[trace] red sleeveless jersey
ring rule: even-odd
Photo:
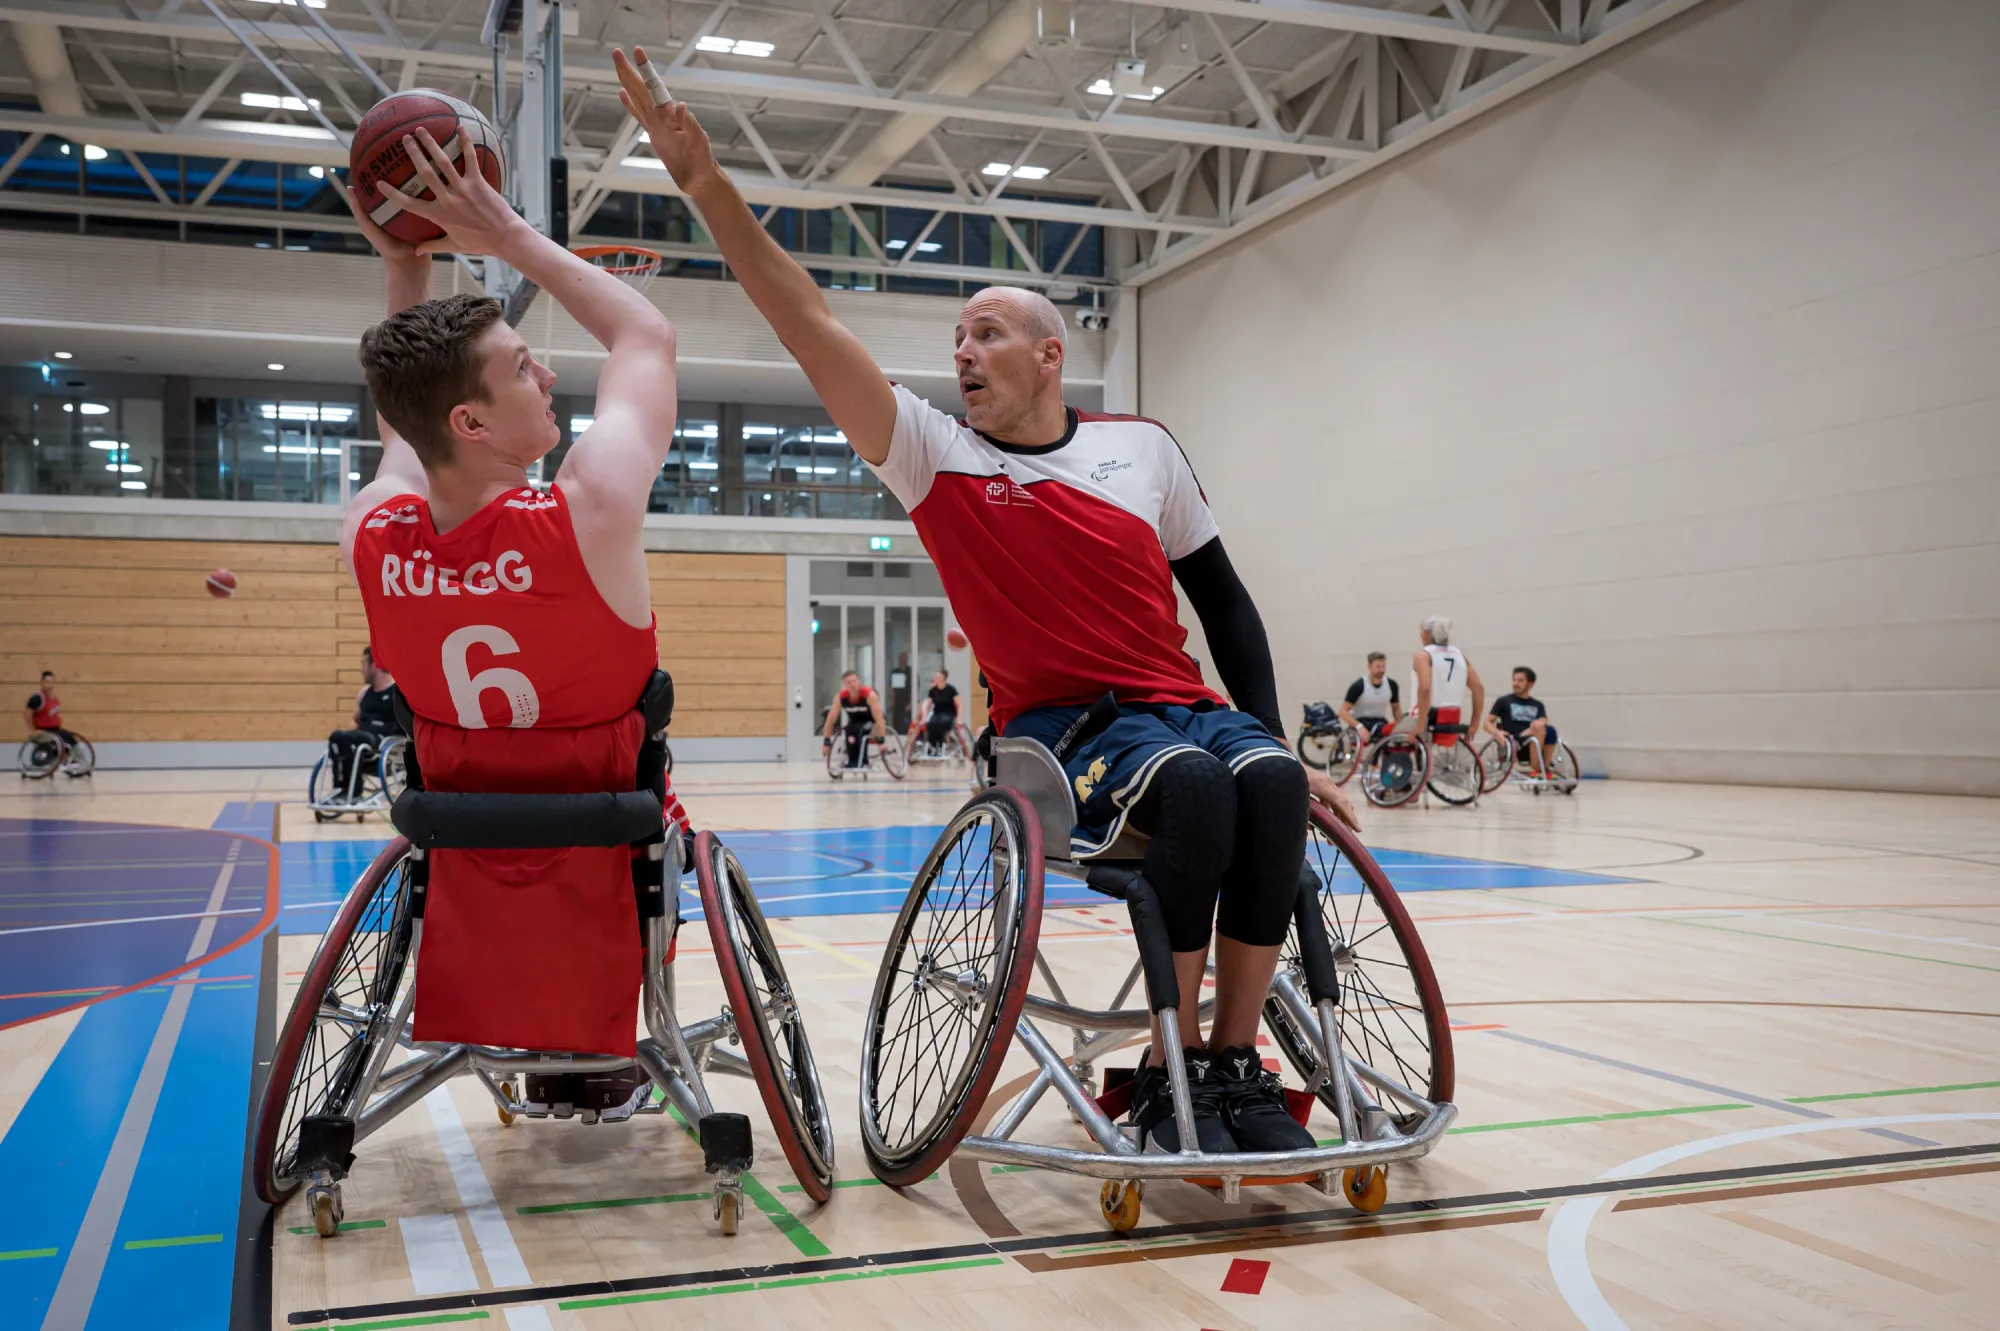
[[[356,535],[353,554],[376,661],[392,673],[416,717],[415,747],[426,787],[446,791],[546,793],[633,789],[643,725],[634,708],[659,656],[653,630],[624,623],[606,604],[586,571],[562,492],[524,489],[501,495],[448,534],[437,533],[426,500],[403,494],[373,508]],[[631,1055],[634,1048],[642,958],[628,847],[434,852],[417,984],[415,1039]]]
[[[377,505],[355,536],[353,561],[367,615],[375,661],[393,674],[411,708],[421,716],[469,729],[583,726],[606,722],[632,709],[658,659],[654,630],[625,624],[603,601],[585,567],[561,491],[524,489],[501,495],[447,534],[436,533],[427,502],[411,494]]]
[[[42,690],[34,696],[41,701],[32,713],[32,725],[39,730],[53,730],[61,727],[61,709],[60,702],[50,691]]]

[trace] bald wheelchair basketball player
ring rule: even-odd
[[[434,200],[408,199],[403,206],[445,229],[444,238],[415,247],[384,234],[348,194],[356,218],[386,265],[389,316],[362,335],[359,355],[381,419],[382,458],[375,478],[359,492],[345,519],[340,549],[359,582],[375,654],[411,707],[424,785],[442,791],[584,792],[633,788],[644,724],[635,707],[659,663],[641,535],[648,494],[671,443],[676,411],[675,331],[646,299],[529,227],[475,171],[462,176],[428,134],[406,144]],[[417,1039],[478,1040],[478,1030],[506,1025],[516,1045],[579,1050],[630,1049],[641,955],[633,891],[616,859],[627,847],[454,851],[433,864],[416,1011]],[[592,422],[568,452],[548,491],[530,485],[528,472],[561,438],[550,395],[557,376],[535,359],[491,298],[467,295],[430,299],[432,252],[494,255],[535,283],[606,349]],[[526,1099],[542,1099],[532,1074]],[[667,816],[679,814],[668,787]]]
[[[1216,933],[1217,1003],[1211,1033],[1186,1051],[1202,1151],[1272,1151],[1313,1147],[1313,1138],[1287,1114],[1277,1077],[1265,1073],[1254,1043],[1260,1014],[1297,897],[1310,791],[1352,823],[1353,815],[1324,773],[1308,773],[1285,744],[1269,647],[1257,609],[1232,568],[1194,474],[1171,435],[1152,420],[1077,412],[1063,401],[1064,326],[1059,311],[1038,292],[986,288],[962,309],[954,354],[967,416],[963,424],[887,380],[808,275],[754,220],[685,104],[657,104],[633,62],[615,53],[625,104],[641,121],[677,184],[696,203],[739,283],[805,371],[850,444],[908,509],[992,688],[996,732],[1041,740],[1065,767],[1080,811],[1069,850],[1084,857],[1109,847],[1128,822],[1150,835],[1142,870],[1162,901],[1182,992],[1199,992],[1212,937]],[[1134,1117],[1154,1145],[1180,1150],[1157,1028],[1134,1095]],[[1176,579],[1197,611],[1234,711],[1205,685],[1177,620]]]

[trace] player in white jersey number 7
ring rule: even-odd
[[[910,512],[992,688],[995,730],[1041,741],[1065,769],[1079,814],[1068,850],[1080,858],[1108,849],[1128,823],[1149,834],[1143,872],[1160,899],[1182,993],[1199,993],[1214,934],[1218,999],[1209,1036],[1184,1029],[1196,1105],[1194,1126],[1202,1151],[1301,1149],[1314,1141],[1289,1115],[1254,1046],[1259,1016],[1296,903],[1311,793],[1352,824],[1354,815],[1325,773],[1308,773],[1286,746],[1268,643],[1257,609],[1231,566],[1197,480],[1173,437],[1155,421],[1080,412],[1064,403],[1061,378],[1067,338],[1061,313],[1042,294],[1008,286],[983,289],[962,308],[953,351],[966,418],[961,422],[888,381],[809,276],[759,225],[718,163],[695,116],[642,78],[643,51],[614,54],[625,104],[710,230],[740,284],[797,360],[848,441]],[[1181,1150],[1155,1024],[1155,1043],[1134,1098],[1135,1119],[1162,1149]],[[1231,707],[1209,688],[1185,648],[1173,585],[1178,580],[1202,624]]]

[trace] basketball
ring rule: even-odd
[[[963,651],[968,647],[969,641],[963,632],[955,626],[947,631],[946,640],[950,649],[954,651]]]
[[[207,576],[205,585],[210,595],[217,598],[232,597],[237,587],[237,577],[228,569],[216,569]]]
[[[392,237],[414,244],[442,237],[443,229],[401,207],[404,192],[426,199],[433,197],[427,189],[418,194],[410,188],[417,172],[402,140],[424,128],[456,164],[460,133],[470,141],[484,179],[497,190],[503,187],[506,160],[500,134],[482,112],[463,100],[433,89],[417,89],[388,96],[374,105],[362,119],[353,136],[350,152],[350,182],[369,217]]]

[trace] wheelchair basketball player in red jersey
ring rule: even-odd
[[[388,317],[362,335],[359,355],[381,419],[382,463],[347,512],[340,547],[360,586],[377,661],[394,676],[413,717],[423,780],[431,790],[507,792],[630,789],[644,725],[635,707],[659,663],[641,531],[649,491],[670,447],[676,412],[675,330],[649,301],[528,226],[476,171],[462,174],[427,132],[405,143],[433,197],[407,199],[404,207],[443,228],[446,236],[414,247],[375,226],[349,191],[349,205],[387,267]],[[454,1026],[502,1020],[529,1034],[560,1020],[541,1047],[615,1050],[632,1045],[634,917],[631,888],[594,859],[625,850],[583,847],[551,851],[464,852],[433,871],[416,1038],[452,1039]],[[527,473],[561,438],[550,395],[556,377],[503,320],[497,301],[467,294],[431,299],[432,253],[450,251],[494,256],[526,275],[607,349],[592,424],[570,448],[549,490],[531,486]],[[558,965],[562,973],[532,987],[505,984],[507,974]],[[686,825],[669,788],[665,816]],[[564,1014],[545,1012],[553,992]]]

